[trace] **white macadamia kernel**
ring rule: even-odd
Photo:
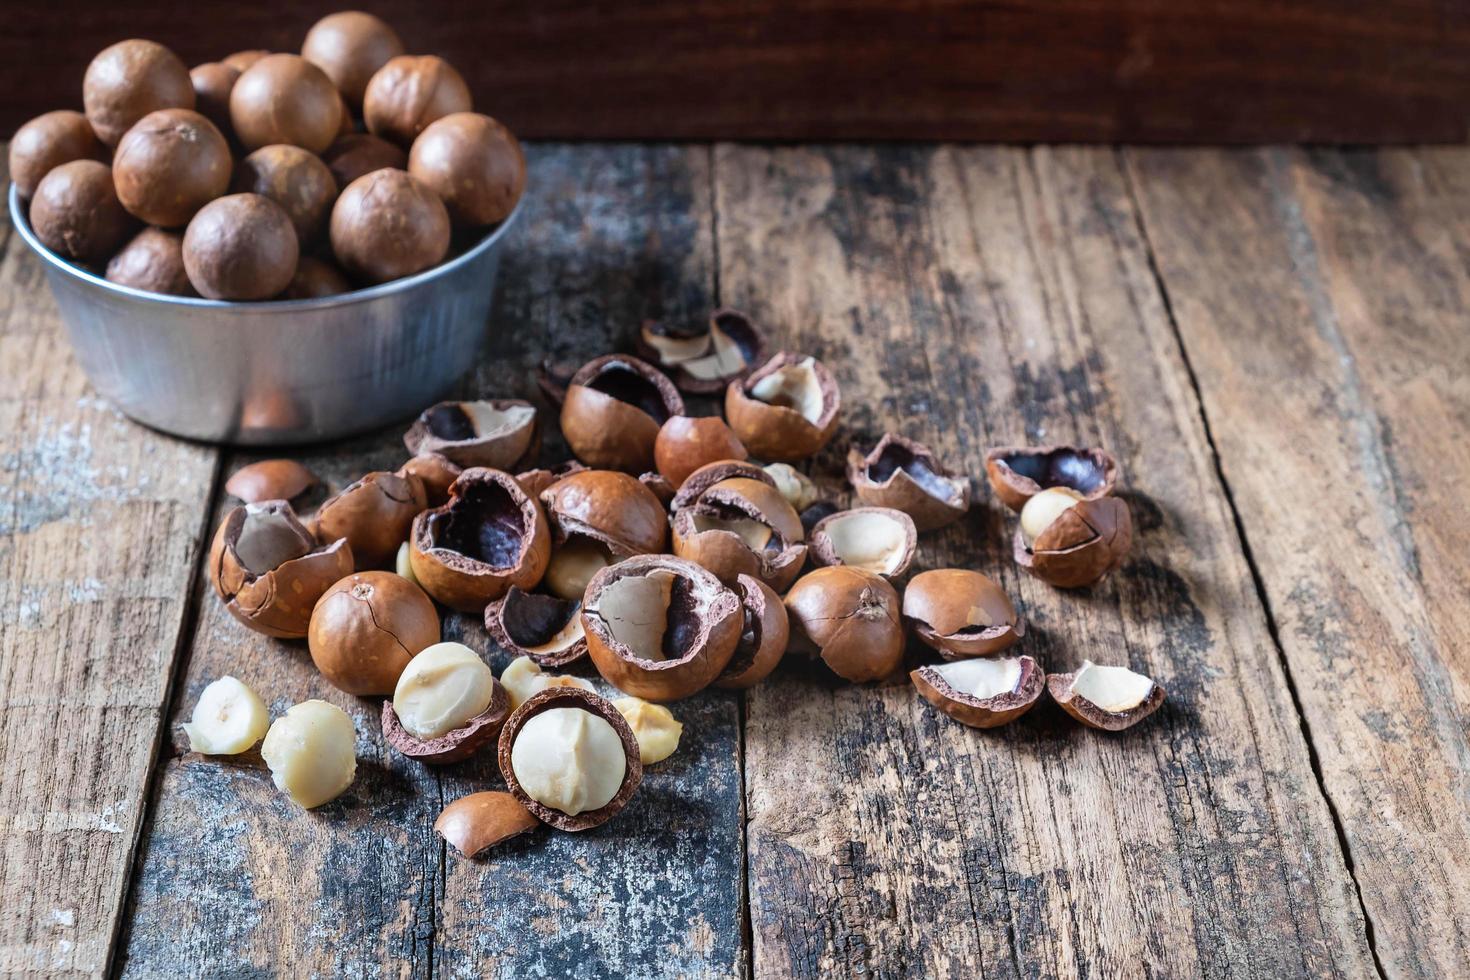
[[[572,676],[544,674],[540,666],[529,657],[523,656],[513,661],[502,674],[499,682],[506,688],[513,710],[537,693],[552,687],[578,687],[595,693],[595,688],[590,681]]]
[[[417,738],[425,740],[437,738],[463,726],[489,707],[494,691],[494,674],[474,650],[457,642],[443,642],[428,647],[411,659],[398,680],[393,696],[394,709],[404,729]]]
[[[582,601],[587,585],[593,576],[604,567],[613,562],[608,548],[600,542],[581,536],[573,536],[554,550],[543,579],[545,587],[559,598],[571,601]]]
[[[355,777],[356,761],[355,752],[356,734],[351,718],[337,706],[321,700],[310,700],[293,706],[270,726],[261,748],[262,757],[271,771],[275,785],[300,806],[310,809],[331,801],[346,790]]]
[[[398,575],[417,585],[418,581],[412,569],[410,556],[411,550],[409,542],[405,541],[398,550],[395,561],[395,570]]]
[[[1066,511],[1070,509],[1083,499],[1081,494],[1069,488],[1057,487],[1040,491],[1027,501],[1020,514],[1020,526],[1024,542],[1029,549],[1040,535]]]
[[[805,510],[817,501],[818,491],[815,485],[805,474],[786,463],[767,464],[763,469],[775,482],[776,488],[798,513]]]
[[[651,703],[637,697],[623,697],[613,701],[614,705],[628,722],[633,731],[639,745],[641,763],[651,765],[670,757],[677,748],[683,728],[667,707]]]
[[[1148,677],[1119,666],[1101,666],[1085,660],[1074,676],[1072,691],[1105,711],[1119,713],[1133,709],[1147,699],[1154,687],[1154,682]]]
[[[246,752],[265,735],[270,724],[267,708],[256,693],[236,678],[225,675],[206,686],[196,704],[190,721],[182,726],[189,740],[191,751],[212,755],[232,755]]]
[[[1021,661],[1017,658],[973,658],[937,665],[933,668],[953,690],[981,700],[987,700],[1016,690],[1021,680]]]
[[[511,754],[512,771],[522,790],[537,802],[572,816],[604,806],[617,794],[626,774],[627,760],[623,743],[617,732],[605,718],[581,708],[551,708],[527,720],[516,735]]]

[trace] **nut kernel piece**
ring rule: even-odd
[[[607,720],[583,708],[551,708],[528,719],[517,734],[511,752],[511,767],[521,788],[535,801],[571,816],[605,806],[617,795],[627,771],[627,760],[621,738]]]
[[[554,549],[543,580],[544,587],[559,598],[572,601],[582,601],[588,583],[600,570],[614,562],[609,548],[600,541],[579,535],[571,535],[561,546]]]
[[[668,708],[648,702],[638,697],[624,697],[614,700],[613,704],[628,722],[638,742],[641,762],[645,767],[667,759],[676,750],[682,733],[683,725],[676,720]]]
[[[192,751],[210,755],[233,755],[245,752],[265,735],[270,724],[266,706],[254,691],[233,676],[224,676],[206,686],[197,702],[190,721],[183,725]]]
[[[819,494],[818,489],[811,479],[803,473],[787,463],[774,463],[763,467],[764,471],[772,478],[781,494],[799,514],[818,501]]]
[[[1020,527],[1023,538],[1028,548],[1063,513],[1072,508],[1083,499],[1083,494],[1066,487],[1053,487],[1039,492],[1029,499],[1023,507],[1020,514]]]
[[[393,695],[393,706],[403,727],[418,739],[425,740],[437,738],[464,725],[489,707],[496,685],[491,670],[470,647],[454,642],[442,642],[429,647],[410,660],[399,679]]]
[[[356,763],[355,750],[356,736],[352,721],[339,707],[321,700],[310,700],[293,706],[270,726],[261,748],[261,756],[271,770],[274,784],[300,806],[310,809],[335,799],[349,787],[355,777]]]
[[[1142,703],[1153,690],[1154,682],[1149,678],[1123,667],[1097,665],[1085,660],[1083,665],[1073,677],[1072,690],[1107,712],[1117,713],[1133,709]]]
[[[418,586],[418,581],[413,572],[411,561],[411,550],[410,543],[406,541],[400,545],[395,560],[395,573]]]
[[[557,687],[577,687],[595,693],[595,688],[592,683],[582,678],[566,675],[548,675],[543,673],[541,667],[527,655],[513,661],[501,675],[500,682],[510,696],[512,710],[520,707],[526,700],[546,689]]]

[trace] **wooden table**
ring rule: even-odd
[[[302,646],[260,639],[229,619],[200,576],[201,549],[225,505],[222,478],[252,455],[178,442],[133,425],[91,392],[72,359],[37,263],[9,233],[0,270],[0,638],[0,972],[137,975],[874,976],[1463,976],[1470,972],[1470,616],[1465,612],[1470,563],[1470,150],[1357,151],[655,146],[535,146],[535,199],[503,267],[497,340],[462,392],[536,397],[530,369],[544,354],[575,361],[623,345],[643,317],[697,318],[721,302],[749,310],[787,345],[817,354],[839,373],[846,407],[844,432],[812,467],[835,489],[845,449],[894,428],[930,443],[977,478],[978,502],[967,521],[924,538],[920,565],[972,565],[999,577],[1032,626],[1022,649],[1056,670],[1090,659],[1131,665],[1166,684],[1170,698],[1153,720],[1122,736],[1085,731],[1048,703],[1008,728],[980,733],[940,718],[908,685],[846,686],[814,666],[791,663],[745,697],[711,692],[677,706],[687,740],[620,818],[586,835],[534,834],[475,864],[447,852],[430,827],[443,802],[497,781],[490,760],[434,772],[385,749],[374,704],[338,694],[317,677]],[[1138,535],[1125,569],[1096,590],[1063,594],[1019,574],[1009,559],[1009,517],[983,487],[982,455],[992,444],[1078,440],[1118,454]],[[227,671],[255,685],[275,711],[310,696],[346,707],[359,727],[359,778],[342,802],[305,814],[279,796],[259,761],[232,765],[188,754],[179,728],[204,684]],[[337,483],[403,459],[399,430],[303,452],[303,461]],[[505,663],[477,623],[455,617],[446,631]]]

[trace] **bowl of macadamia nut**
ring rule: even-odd
[[[478,106],[460,72],[436,55],[413,53],[390,25],[365,12],[327,15],[308,31],[298,52],[240,51],[191,68],[165,46],[145,39],[123,39],[96,54],[81,80],[81,111],[60,108],[23,124],[9,146],[11,221],[40,259],[77,357],[96,388],[134,419],[166,432],[213,442],[284,444],[336,438],[414,415],[473,366],[490,325],[498,261],[524,195],[527,163],[514,133]]]

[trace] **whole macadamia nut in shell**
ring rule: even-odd
[[[317,602],[309,621],[308,640],[312,660],[327,680],[345,692],[358,695],[391,695],[405,667],[413,656],[440,641],[440,621],[432,601],[417,585],[391,572],[369,571],[347,576],[328,589]]]
[[[22,125],[15,133],[9,145],[9,169],[11,177],[22,197],[31,198],[42,179],[56,166],[77,160],[105,160],[105,150],[83,113],[67,110],[58,110],[43,114]]]
[[[29,218],[33,231],[45,246],[63,257],[86,263],[99,263],[107,260],[128,237],[137,224],[117,198],[110,169],[106,164],[93,160],[77,160],[53,168],[39,184],[30,205]]]
[[[105,276],[109,281],[133,288],[168,295],[193,296],[195,292],[187,277],[182,255],[182,233],[150,227],[142,230],[118,251],[108,263]]]
[[[392,143],[367,133],[349,133],[339,137],[322,156],[336,180],[339,190],[345,188],[360,177],[377,170],[387,168],[406,170],[408,165],[408,157],[403,149]]]
[[[472,109],[472,98],[464,79],[450,64],[436,56],[404,56],[391,59],[373,75],[364,94],[363,105],[364,121],[370,133],[407,146],[434,121],[454,113],[467,112]]]
[[[342,11],[327,16],[316,22],[308,32],[302,46],[302,56],[322,69],[353,108],[360,108],[369,80],[390,59],[404,54],[404,45],[396,33],[378,17],[361,11]]]
[[[308,247],[323,234],[338,190],[335,180],[327,166],[319,157],[299,147],[287,144],[272,144],[256,150],[240,161],[235,173],[232,190],[237,193],[254,193],[269,198],[282,207],[293,224],[302,248]]]
[[[242,73],[231,92],[230,113],[236,136],[248,151],[276,143],[288,143],[318,154],[327,149],[340,132],[342,100],[333,83],[321,69],[298,55],[274,54],[262,58]]]
[[[310,256],[301,256],[296,271],[282,296],[283,299],[306,299],[337,295],[351,291],[352,285],[338,268],[329,262]]]
[[[298,238],[289,217],[277,203],[257,194],[234,194],[215,200],[199,211],[186,230],[183,251],[184,262],[191,284],[206,298],[225,300],[267,300],[285,289],[293,277],[299,257]]]
[[[235,83],[241,74],[241,70],[222,62],[209,62],[195,66],[189,73],[196,99],[195,110],[207,118],[229,139],[234,133],[229,111],[229,99]]]
[[[506,219],[519,201],[525,185],[526,167],[524,154],[517,139],[505,126],[489,116],[467,111],[444,116],[427,126],[414,142],[409,156],[409,171],[441,197],[455,225],[474,227],[496,224]]]
[[[331,245],[337,260],[349,273],[367,282],[380,283],[408,276],[438,264],[447,253],[450,240],[450,221],[442,201],[422,183],[403,170],[381,169],[361,177],[342,191],[333,209],[330,222]]]
[[[129,130],[119,142],[112,163],[114,185],[120,201],[128,211],[145,222],[162,227],[183,227],[202,206],[224,194],[229,187],[232,163],[229,145],[215,125],[197,111],[182,109],[165,109],[148,114]]]
[[[151,41],[130,38],[112,45],[98,54],[88,66],[83,83],[83,99],[86,115],[96,134],[107,145],[114,146],[133,125],[148,114],[159,109],[176,108],[192,109],[195,104],[195,94],[188,70],[182,61],[167,48]]]

